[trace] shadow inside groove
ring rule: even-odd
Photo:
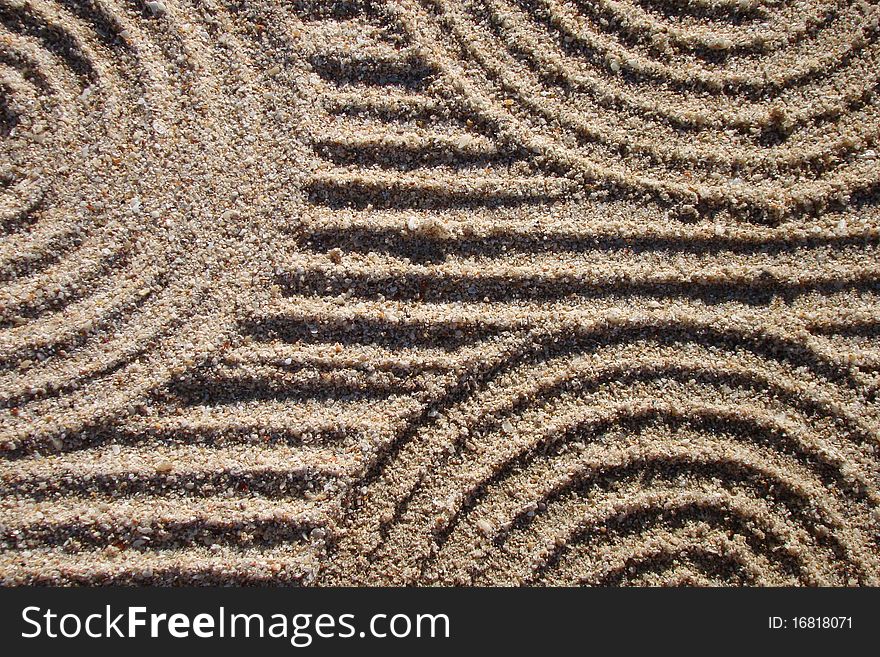
[[[849,322],[832,323],[812,326],[809,329],[812,333],[830,336],[875,338],[880,337],[880,320],[854,320]]]
[[[63,546],[73,539],[83,547],[101,547],[112,545],[119,547],[129,547],[136,541],[143,541],[142,548],[146,550],[167,550],[193,546],[226,545],[240,547],[267,547],[291,543],[302,543],[311,530],[323,524],[311,521],[287,521],[250,518],[244,520],[226,521],[221,519],[157,522],[155,529],[148,535],[138,532],[136,525],[117,524],[109,531],[104,524],[88,522],[55,524],[42,522],[19,528],[14,536],[4,528],[0,528],[0,541],[15,545],[23,541],[32,546],[37,543],[43,546]]]
[[[466,153],[451,147],[428,143],[398,144],[387,146],[379,144],[357,145],[334,139],[332,140],[318,140],[314,145],[314,149],[322,158],[339,166],[381,167],[386,170],[417,171],[426,167],[447,167],[453,170],[469,170],[484,169],[489,166],[503,170],[526,157],[526,153]]]
[[[330,178],[313,179],[306,184],[305,188],[310,202],[336,209],[350,208],[357,209],[377,208],[386,209],[433,209],[498,207],[542,204],[552,201],[562,196],[562,192],[552,192],[535,189],[500,189],[496,190],[457,188],[436,189],[418,185],[394,185],[382,180],[372,181],[365,177],[360,179]],[[540,185],[540,180],[536,179],[536,185]]]
[[[12,88],[0,81],[0,138],[8,138],[14,129],[19,125],[21,118],[20,114],[14,110],[9,101],[13,94]],[[8,186],[5,179],[0,178],[0,189]]]
[[[767,270],[746,281],[713,282],[705,280],[659,281],[585,280],[577,275],[560,276],[558,280],[531,277],[516,279],[500,275],[473,276],[454,274],[409,273],[389,276],[342,272],[335,274],[317,271],[309,271],[299,277],[284,274],[276,278],[286,296],[307,295],[324,297],[348,294],[367,299],[381,298],[403,301],[456,302],[476,301],[557,300],[569,297],[592,298],[615,297],[681,298],[701,301],[712,304],[738,302],[749,305],[765,305],[777,299],[790,303],[801,296],[812,293],[830,294],[844,291],[873,292],[880,290],[880,281],[872,272],[849,278],[833,278],[809,282],[781,280]]]
[[[259,444],[280,445],[292,447],[308,444],[334,444],[357,438],[361,435],[360,430],[351,427],[328,429],[301,430],[296,427],[270,429],[243,424],[206,428],[194,427],[144,430],[129,430],[106,422],[91,424],[75,433],[64,433],[60,448],[55,448],[48,438],[17,443],[14,448],[6,448],[0,452],[0,460],[15,461],[41,454],[62,454],[114,445],[132,447],[146,445],[177,447],[184,445],[203,445],[206,449],[227,447],[253,442],[253,433],[259,434]],[[61,438],[57,433],[50,437]]]
[[[434,67],[412,56],[398,58],[366,57],[346,57],[331,55],[314,55],[308,60],[314,71],[322,78],[338,86],[349,85],[367,85],[379,87],[393,86],[416,91],[425,89],[430,83],[435,73]]]
[[[304,468],[299,470],[286,471],[266,470],[252,471],[213,471],[194,473],[149,474],[141,473],[70,475],[48,478],[36,476],[14,481],[8,479],[0,484],[0,495],[24,496],[35,501],[49,500],[60,497],[95,493],[120,498],[144,496],[165,496],[180,495],[189,497],[214,498],[219,491],[231,491],[237,495],[257,495],[261,497],[284,499],[296,498],[311,490],[320,488],[330,479],[327,475]]]
[[[350,20],[362,16],[375,15],[377,8],[377,3],[373,0],[288,0],[284,5],[302,20],[322,20],[327,19],[340,20]]]
[[[65,584],[80,586],[154,586],[158,585],[191,586],[237,586],[262,587],[270,585],[303,586],[307,577],[305,573],[294,569],[286,569],[257,572],[251,566],[245,571],[236,570],[228,564],[220,562],[213,564],[207,556],[200,566],[184,567],[167,566],[149,569],[120,566],[111,571],[98,574],[70,572],[47,571],[28,574],[28,585],[41,587]],[[248,552],[253,558],[260,559],[259,553]]]
[[[209,375],[184,383],[173,383],[167,390],[184,406],[206,405],[216,406],[231,405],[253,401],[358,401],[362,400],[379,401],[394,395],[413,391],[413,387],[404,380],[396,377],[391,382],[371,382],[364,379],[346,380],[339,377],[327,379],[321,377],[289,384],[282,381],[250,376],[227,377],[223,376],[213,377]]]
[[[638,5],[644,8],[646,12],[659,14],[667,18],[706,18],[737,25],[752,21],[765,20],[768,16],[768,8],[762,3],[724,2],[703,2],[695,3],[690,0],[634,0]],[[592,11],[591,3],[587,0],[575,0],[580,11]]]
[[[583,253],[623,251],[627,254],[656,253],[710,255],[725,253],[740,255],[768,254],[775,255],[794,252],[803,249],[830,247],[838,248],[880,245],[880,235],[830,236],[785,236],[744,240],[726,236],[632,236],[622,237],[612,234],[601,234],[582,236],[545,234],[493,235],[474,239],[455,237],[445,238],[411,234],[390,228],[372,228],[348,227],[344,229],[324,228],[309,232],[305,245],[316,251],[328,251],[335,248],[357,253],[382,253],[409,259],[414,262],[441,262],[451,255],[463,258],[476,257],[500,257],[515,253],[535,254],[550,253]]]
[[[364,318],[354,318],[346,320],[322,319],[295,319],[279,316],[247,320],[241,323],[239,329],[242,333],[264,341],[279,340],[290,343],[310,343],[339,342],[345,344],[372,345],[395,348],[409,346],[441,349],[447,351],[453,351],[467,345],[478,343],[503,332],[501,328],[488,327],[445,321],[428,322],[406,318],[396,322]]]

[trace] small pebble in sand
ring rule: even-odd
[[[153,16],[159,17],[165,15],[167,12],[167,8],[165,4],[160,0],[148,0],[146,3],[147,8],[149,9]]]

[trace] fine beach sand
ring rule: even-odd
[[[0,584],[595,585],[877,585],[880,581],[880,96],[880,5],[874,0],[0,0]]]

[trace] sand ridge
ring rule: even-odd
[[[4,584],[223,583],[513,585],[877,585],[880,344],[878,336],[878,6],[875,2],[679,0],[386,0],[273,2],[269,0],[0,0],[0,232],[0,576]]]

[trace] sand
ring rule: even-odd
[[[0,583],[20,584],[585,585],[877,585],[880,581],[880,400],[880,207],[878,201],[880,10],[877,3],[822,0],[327,0],[0,0]]]

